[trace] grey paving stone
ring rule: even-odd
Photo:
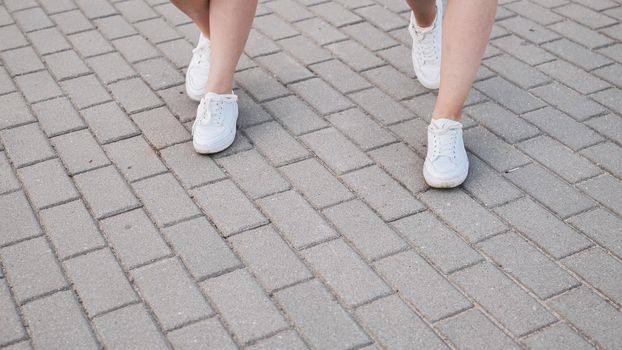
[[[321,47],[309,39],[303,36],[298,36],[285,39],[279,41],[279,45],[285,49],[290,55],[294,56],[297,60],[306,65],[315,63],[326,60],[331,58],[331,55],[329,51]]]
[[[20,185],[14,172],[11,167],[10,163],[4,152],[0,152],[0,194],[19,189]]]
[[[551,42],[543,45],[543,47],[559,57],[576,65],[588,71],[605,65],[612,62],[612,61],[598,53],[589,50],[566,39],[562,39],[557,41]]]
[[[333,290],[346,307],[354,307],[358,305],[364,304],[381,296],[390,294],[391,290],[369,266],[341,239],[337,239],[321,244],[317,245],[302,252],[303,257],[315,272],[319,276],[323,279],[329,288]]]
[[[202,185],[216,180],[223,179],[225,175],[211,158],[200,155],[195,152],[191,143],[189,142],[165,148],[160,151],[162,158],[180,180],[182,185],[187,189]]]
[[[327,128],[308,134],[301,136],[301,140],[311,148],[317,156],[327,164],[335,173],[340,174],[368,165],[372,164],[371,160],[352,143],[334,128]],[[333,152],[338,148],[341,152]]]
[[[549,28],[569,39],[591,49],[605,46],[614,42],[615,41],[607,36],[578,23],[574,21],[563,21],[552,25]]]
[[[291,330],[286,330],[271,337],[257,342],[252,345],[247,349],[254,350],[262,350],[281,349],[304,350],[308,348],[295,331]]]
[[[101,84],[97,80],[94,75],[85,76],[63,81],[60,83],[62,87],[67,93],[78,109],[82,109],[111,100],[111,96]]]
[[[304,339],[313,347],[319,348],[346,349],[370,343],[370,339],[363,331],[331,296],[317,279],[276,292],[275,296],[281,306],[299,330]]]
[[[158,44],[157,46],[172,63],[178,68],[182,68],[187,67],[191,59],[192,55],[192,51],[193,47],[184,39],[176,40],[165,42]],[[168,4],[168,6],[174,6],[172,4]],[[164,6],[167,6],[165,3]]]
[[[428,91],[420,83],[390,66],[384,66],[365,71],[362,74],[376,86],[383,90],[396,99],[400,100],[424,93]]]
[[[496,236],[478,244],[480,248],[505,270],[523,284],[533,291],[540,299],[546,299],[578,285],[578,281],[522,238],[514,232],[508,233]]]
[[[518,147],[534,159],[545,165],[570,183],[574,183],[600,174],[602,171],[587,159],[582,157],[555,140],[546,136],[542,136],[519,143]]]
[[[601,117],[591,119],[585,122],[587,124],[610,139],[619,143],[622,139],[622,133],[619,132],[622,130],[622,117],[613,114],[609,114]]]
[[[273,228],[269,226],[264,226],[229,238],[229,241],[234,249],[241,257],[247,267],[264,287],[270,292],[296,283],[314,277],[305,265],[304,265]]]
[[[202,279],[240,266],[241,262],[239,260],[221,237],[205,218],[201,217],[180,223],[170,227],[163,229],[163,233],[167,240],[175,251],[180,257],[191,274],[196,279]]]
[[[498,22],[498,25],[521,37],[530,41],[538,45],[560,38],[560,35],[559,35],[536,23],[527,18],[520,16],[517,16]]]
[[[582,94],[588,94],[609,87],[609,84],[593,75],[582,70],[565,61],[557,60],[538,66],[537,68],[552,77],[557,81],[562,83],[576,90]]]
[[[86,60],[88,64],[102,81],[105,85],[118,80],[136,75],[136,71],[129,65],[125,61],[117,51],[99,56],[92,57]]]
[[[203,297],[196,284],[189,277],[178,260],[171,258],[132,270],[131,275],[143,298],[153,311],[164,329],[176,328],[188,322],[209,316],[214,312]]]
[[[156,174],[164,172],[167,170],[154,151],[141,136],[137,136],[104,145],[104,149],[108,155],[128,181],[134,181]]]
[[[97,30],[93,30],[67,36],[69,40],[74,47],[82,56],[86,58],[108,52],[114,51],[113,47],[110,44]]]
[[[168,3],[163,4],[152,7],[169,22],[174,25],[177,26],[181,24],[185,24],[191,22],[191,19],[178,9],[172,4]]]
[[[58,85],[47,71],[41,71],[39,72],[22,75],[15,78],[15,83],[22,92],[29,103],[32,103],[62,95],[62,92]]]
[[[469,155],[469,175],[463,184],[463,188],[481,202],[487,207],[494,207],[521,197],[524,194],[477,157]]]
[[[438,272],[423,259],[413,251],[409,250],[375,262],[374,267],[388,282],[394,289],[399,291],[406,301],[413,306],[427,319],[433,322],[471,307],[471,303],[452,285]]]
[[[311,69],[327,82],[336,88],[340,92],[344,94],[358,90],[370,87],[370,83],[357,73],[345,64],[337,60],[331,60],[319,63],[310,66]],[[309,87],[302,86],[301,89],[306,89]]]
[[[0,51],[2,51],[22,46],[27,45],[26,39],[16,25],[10,25],[6,26],[0,27],[0,35],[3,39],[2,43],[0,46]]]
[[[618,214],[618,215],[622,215],[622,200],[620,200],[622,193],[622,182],[609,174],[606,174],[601,176],[591,179],[577,185],[581,189],[595,199]]]
[[[288,87],[298,94],[322,114],[324,115],[340,111],[353,106],[353,104],[339,92],[331,87],[323,81],[319,79],[312,79],[292,84]]]
[[[511,55],[523,61],[528,64],[535,65],[553,60],[556,57],[549,53],[538,46],[532,44],[514,35],[498,38],[492,41],[493,45],[507,52]]]
[[[424,207],[411,193],[402,187],[382,170],[376,166],[372,166],[355,171],[342,176],[341,177],[346,183],[386,221],[391,221],[412,213],[422,210]]]
[[[517,114],[522,114],[545,106],[546,104],[532,95],[528,92],[500,77],[496,77],[478,82],[474,85],[477,89],[513,112]]]
[[[316,159],[308,159],[279,168],[298,191],[300,191],[303,195],[314,207],[319,208],[325,207],[340,202],[347,200],[353,197],[352,193],[342,184],[325,168]]]
[[[239,72],[236,76],[236,81],[241,86],[255,99],[260,102],[288,95],[289,91],[280,83],[261,68],[254,68]]]
[[[13,293],[18,303],[21,304],[32,299],[53,291],[59,290],[66,287],[67,283],[52,251],[44,238],[35,238],[7,247],[0,249],[0,255],[2,258],[4,268],[11,285]]]
[[[134,25],[149,41],[155,44],[180,38],[180,34],[175,30],[161,18],[156,18],[147,20],[136,23]]]
[[[115,14],[116,10],[108,3],[93,3],[87,0],[76,0],[75,2],[82,10],[89,19],[93,19],[110,15]]]
[[[157,58],[149,60],[142,61],[133,65],[134,67],[153,90],[158,90],[180,84],[184,82],[184,77],[178,70],[164,59],[162,58]]]
[[[578,4],[569,4],[555,9],[555,12],[559,13],[593,29],[609,25],[616,23],[615,20],[596,11],[591,10],[585,7]]]
[[[232,350],[237,349],[237,347],[224,327],[223,327],[216,316],[207,320],[201,321],[169,332],[167,336],[174,348],[185,349],[227,350]]]
[[[252,58],[256,57],[271,54],[280,51],[279,47],[275,43],[274,41],[253,28],[251,28],[249,35],[249,39],[244,49],[245,54]],[[194,32],[191,36],[195,37]]]
[[[276,307],[257,283],[246,270],[240,269],[206,281],[200,284],[234,334],[243,344],[287,327],[287,322]]]
[[[622,339],[618,330],[622,325],[622,319],[620,316],[620,312],[586,287],[582,286],[548,302],[549,305],[563,316],[572,324],[591,338],[598,344],[606,348],[614,348],[619,347],[622,343]]]
[[[103,144],[138,134],[138,131],[129,118],[119,107],[116,103],[112,102],[85,109],[80,111],[89,127],[93,132],[99,143]]]
[[[265,111],[262,106],[255,102],[244,90],[239,89],[234,92],[237,94],[238,98],[239,113],[237,121],[239,128],[244,128],[264,122],[273,120],[270,114]],[[197,113],[192,113],[195,115]]]
[[[74,174],[86,171],[109,164],[110,162],[97,142],[88,130],[84,129],[79,131],[61,135],[51,139],[51,141],[64,164],[68,170],[69,174]]]
[[[153,45],[148,42],[140,35],[135,35],[114,40],[112,43],[115,47],[124,57],[127,60],[131,63],[151,58],[157,57],[159,54]]]
[[[519,336],[551,323],[555,320],[555,317],[534,299],[511,280],[489,263],[482,263],[457,272],[451,276],[451,279],[484,308],[513,334]]]
[[[483,257],[479,254],[465,242],[454,232],[441,222],[428,211],[427,211],[392,222],[393,227],[426,257],[444,273],[448,274],[460,268],[471,265],[483,260]]]
[[[469,129],[464,132],[464,140],[466,149],[473,153],[488,164],[498,171],[503,172],[516,168],[529,163],[529,159],[519,151],[487,130],[479,126]]]
[[[589,198],[555,176],[540,166],[535,164],[530,164],[506,175],[512,182],[553,211],[562,218],[566,218],[594,206],[594,202]]]
[[[44,7],[57,6],[52,12],[48,7],[48,13],[57,13],[50,16],[50,17],[65,35],[68,35],[92,29],[94,28],[92,23],[83,15],[81,11],[77,9],[73,3],[65,0],[53,1],[43,4]]]
[[[26,198],[21,191],[11,193],[0,196],[0,205],[3,209],[0,213],[0,223],[2,227],[10,228],[10,230],[4,230],[0,236],[0,246],[2,246],[28,238],[40,235],[42,231]]]
[[[605,80],[618,87],[622,87],[622,65],[617,63],[592,71],[592,75],[593,74]]]
[[[33,348],[65,348],[63,347],[86,349],[94,349],[98,348],[95,337],[88,324],[80,308],[73,295],[70,291],[63,291],[41,299],[36,300],[22,307],[22,311],[28,325],[32,341]]]
[[[74,176],[74,180],[90,208],[97,219],[113,215],[136,207],[140,204],[116,169],[112,166],[108,166]]]
[[[83,128],[85,125],[79,115],[69,101],[64,97],[45,101],[32,105],[32,108],[38,120],[41,127],[48,137],[52,137],[62,133]]]
[[[134,79],[124,80],[109,85],[109,88],[117,101],[119,101],[126,111],[130,114],[142,111],[160,105],[161,101],[142,80],[136,78]]]
[[[132,211],[114,216],[101,221],[101,227],[107,239],[119,258],[125,270],[128,270],[165,256],[170,255],[170,250],[160,235],[158,231],[142,209],[138,209]]]
[[[547,25],[563,20],[564,18],[551,11],[544,7],[530,2],[522,2],[518,3],[511,3],[504,7],[520,15],[531,19],[543,25]]]
[[[294,26],[300,31],[308,36],[319,44],[323,45],[345,39],[347,37],[342,32],[330,24],[316,17],[294,23]]]
[[[395,294],[375,301],[371,303],[358,308],[355,313],[368,330],[377,338],[379,343],[386,348],[397,349],[415,348],[436,349],[450,349],[431,328],[398,297]]]
[[[264,104],[265,108],[269,111],[272,116],[278,120],[291,132],[296,135],[308,132],[322,128],[329,124],[296,96],[287,96],[285,97],[270,101]]]
[[[149,5],[145,2],[141,0],[131,0],[125,2],[117,3],[115,6],[118,11],[129,21],[132,23],[153,18],[158,16]]]
[[[195,206],[174,177],[169,173],[167,173],[136,182],[134,182],[132,186],[150,214],[159,226],[165,226],[189,217],[199,214],[199,209]]]
[[[74,51],[69,50],[49,55],[44,58],[50,70],[56,79],[60,80],[83,75],[90,72],[89,68],[83,62]],[[85,87],[85,89],[90,89],[89,93],[93,93],[94,88],[90,87]]]
[[[358,16],[338,3],[321,3],[316,6],[310,7],[310,10],[333,25],[339,27],[341,26],[358,22],[362,20],[361,17]]]
[[[619,114],[622,113],[622,103],[619,101],[622,96],[619,89],[613,88],[593,94],[590,97],[599,103],[603,105],[612,111]]]
[[[464,113],[476,120],[494,133],[508,142],[512,144],[539,134],[539,130],[530,124],[522,120],[515,114],[503,108],[497,104],[492,102],[487,102],[465,108]]]
[[[371,151],[368,155],[378,164],[382,166],[385,170],[407,188],[410,192],[417,193],[427,188],[421,170],[423,166],[423,159],[404,144],[402,143],[396,143]]]
[[[138,33],[122,16],[116,15],[112,16],[96,19],[93,21],[97,26],[98,29],[107,39],[112,40]],[[129,46],[123,46],[127,49],[129,49]]]
[[[334,55],[343,61],[352,68],[357,71],[371,68],[382,64],[384,62],[376,56],[370,51],[357,42],[350,40],[339,42],[326,46]]]
[[[581,235],[551,213],[531,200],[524,198],[500,207],[495,210],[498,214],[506,219],[509,223],[551,255],[556,258],[562,258],[590,246],[592,244]]]
[[[271,55],[257,57],[255,61],[273,73],[283,84],[287,84],[307,78],[314,76],[309,70],[297,62],[290,56],[282,52],[279,52]],[[265,16],[257,18],[264,18]]]
[[[2,52],[0,55],[3,61],[5,67],[11,76],[14,76],[29,73],[45,69],[45,67],[40,59],[35,52],[32,47],[28,46]]]
[[[239,232],[265,224],[267,220],[244,194],[229,180],[225,180],[203,186],[191,191],[191,195],[220,231],[225,237]]]
[[[530,336],[522,340],[529,348],[536,350],[544,350],[546,349],[557,350],[567,349],[588,350],[595,348],[591,345],[573,330],[565,324],[561,323],[556,324]]]
[[[414,73],[411,52],[411,48],[404,45],[399,45],[378,52],[377,54],[381,57],[387,62],[400,71],[405,74],[412,78]]]
[[[71,48],[71,46],[64,36],[60,32],[57,28],[49,28],[43,30],[32,32],[27,35],[37,52],[41,55],[57,52]],[[21,37],[24,37],[20,35],[15,36],[13,40],[17,40]]]
[[[33,164],[54,157],[55,153],[46,137],[38,125],[38,123],[32,123],[26,125],[0,131],[0,138],[6,150],[7,155],[15,167],[18,168]]]
[[[185,85],[178,86],[158,91],[158,95],[162,98],[169,109],[180,121],[185,122],[195,120],[197,108],[197,103],[185,97],[186,93],[185,89]]]
[[[388,48],[388,47],[395,46],[398,42],[385,33],[366,22],[356,24],[343,27],[340,29],[351,37],[349,38],[356,40],[369,49],[375,51]]]
[[[378,147],[395,141],[396,139],[393,135],[370,118],[363,112],[359,108],[350,109],[327,116],[328,121],[332,124],[348,137],[359,147],[364,150]]]
[[[594,287],[598,289],[614,301],[618,303],[622,302],[622,291],[616,282],[620,280],[622,273],[622,264],[612,256],[608,255],[606,251],[599,247],[594,247],[568,257],[563,260],[563,264],[576,273]]]
[[[64,264],[69,278],[89,316],[92,317],[96,315],[134,301],[138,299],[122,270],[109,249],[105,248],[65,261]]]
[[[296,249],[302,249],[310,245],[338,236],[334,230],[300,195],[293,191],[287,191],[257,200],[257,203],[271,220],[274,225],[281,231],[287,241]]]
[[[568,220],[568,222],[582,231],[594,240],[615,254],[619,257],[622,257],[622,237],[619,232],[622,232],[622,219],[619,217],[599,207],[598,209],[581,214]]]
[[[551,105],[566,113],[578,121],[582,121],[598,114],[604,113],[606,110],[602,107],[570,89],[563,86],[556,82],[548,85],[535,88],[531,90],[534,94],[546,101]]]
[[[603,140],[603,137],[591,129],[562,113],[550,107],[549,107],[525,114],[522,117],[534,124],[554,138],[563,143],[575,151]]]
[[[65,170],[58,159],[52,159],[22,168],[17,171],[18,175],[33,206],[38,209],[42,209],[77,198],[79,195],[70,179],[66,173]]]
[[[261,153],[271,161],[276,167],[308,156],[309,152],[291,136],[276,122],[269,122],[245,129],[245,133],[258,150]]]
[[[17,93],[12,93],[0,96],[0,112],[3,117],[0,120],[0,129],[3,129],[7,127],[14,126],[30,122],[35,120],[28,108],[23,98]]]
[[[14,83],[13,82],[10,78],[8,73],[4,67],[0,68],[0,94],[4,95],[5,94],[16,91],[16,88]]]
[[[133,120],[143,132],[148,141],[156,148],[159,149],[175,144],[187,141],[191,138],[190,134],[176,118],[170,113],[166,107],[156,108],[132,115]]]
[[[142,304],[135,304],[106,314],[93,320],[94,327],[100,335],[103,345],[110,348],[126,348],[147,347],[151,349],[168,349],[169,347],[157,328],[151,317],[147,312]]]
[[[286,190],[290,188],[289,184],[284,179],[261,155],[254,150],[250,150],[246,152],[242,152],[226,157],[218,158],[217,161],[238,184],[252,198],[256,198],[261,197]]]
[[[17,312],[16,307],[11,297],[10,291],[5,278],[0,281],[0,310],[3,316],[0,322],[0,344],[6,345],[5,344],[14,342],[26,336],[26,332],[23,326],[19,315]]]
[[[420,196],[421,200],[446,222],[470,242],[476,242],[506,230],[507,226],[461,190],[442,191],[436,190],[428,190]],[[473,222],[472,217],[478,217],[477,222]]]
[[[313,16],[313,14],[307,10],[304,6],[294,1],[290,0],[277,0],[277,1],[266,3],[266,6],[279,15],[288,21],[293,22],[308,18]]]
[[[480,311],[476,309],[471,309],[461,314],[456,317],[441,321],[438,326],[441,332],[446,335],[451,342],[463,347],[477,349],[521,349],[518,345],[512,341],[510,337],[504,333]]]
[[[42,226],[43,226],[47,235],[52,243],[59,258],[64,259],[95,248],[102,247],[105,243],[94,221],[88,212],[84,204],[81,200],[71,202],[43,210],[39,213]]]
[[[581,150],[580,154],[591,160],[598,165],[602,167],[607,171],[616,176],[622,177],[622,164],[617,160],[622,158],[622,148],[611,142],[604,142]]]
[[[349,95],[356,103],[373,117],[383,124],[392,124],[409,119],[414,117],[410,111],[386,94],[376,88],[372,88],[358,92]]]

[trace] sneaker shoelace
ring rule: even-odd
[[[433,136],[432,153],[432,159],[436,159],[444,156],[454,161],[456,157],[456,139],[458,131],[461,128],[458,126],[452,126],[445,128],[431,128],[430,131]]]
[[[433,27],[424,31],[419,29],[413,25],[416,40],[420,43],[416,46],[416,50],[417,56],[421,64],[425,64],[427,62],[433,63],[439,60],[438,53],[436,49],[436,36]],[[435,22],[434,26],[437,24]]]
[[[201,64],[201,62],[209,58],[209,54],[210,52],[209,47],[205,46],[197,46],[199,47],[195,47],[192,51],[193,55],[197,55],[197,64]]]
[[[206,107],[199,109],[203,112],[196,116],[196,118],[193,124],[192,129],[192,134],[194,134],[195,128],[200,125],[205,125],[205,124],[219,127],[223,126],[224,111],[224,107],[225,101],[237,100],[237,96],[230,94],[232,95],[221,95],[216,98],[213,96],[210,97],[206,96],[200,103]]]

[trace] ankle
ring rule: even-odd
[[[417,16],[413,10],[413,15],[415,19],[415,23],[418,27],[422,28],[426,28],[431,27],[434,23],[436,19],[436,17],[437,9],[435,5],[432,10],[425,12],[419,12]]]

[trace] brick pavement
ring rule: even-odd
[[[238,136],[232,148],[210,158],[192,153],[189,130],[196,106],[183,93],[183,74],[198,34],[192,23],[165,0],[0,0],[0,349],[98,348],[327,349],[621,349],[622,343],[622,0],[501,0],[490,44],[465,110],[466,142],[471,160],[471,175],[461,188],[448,191],[431,190],[423,183],[421,168],[426,145],[425,130],[435,97],[414,80],[409,54],[408,11],[403,0],[261,0],[250,39],[235,79],[241,107]]]

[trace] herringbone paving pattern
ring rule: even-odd
[[[622,0],[501,0],[491,40],[464,114],[465,138],[471,162],[470,177],[460,189],[440,191],[427,188],[420,172],[426,149],[425,131],[436,96],[414,80],[410,59],[409,12],[403,0],[262,0],[236,79],[241,111],[237,140],[231,148],[210,158],[193,153],[189,130],[197,106],[184,95],[184,71],[199,33],[191,22],[166,0],[0,0],[0,347],[6,349],[136,348],[215,349],[622,349]]]

